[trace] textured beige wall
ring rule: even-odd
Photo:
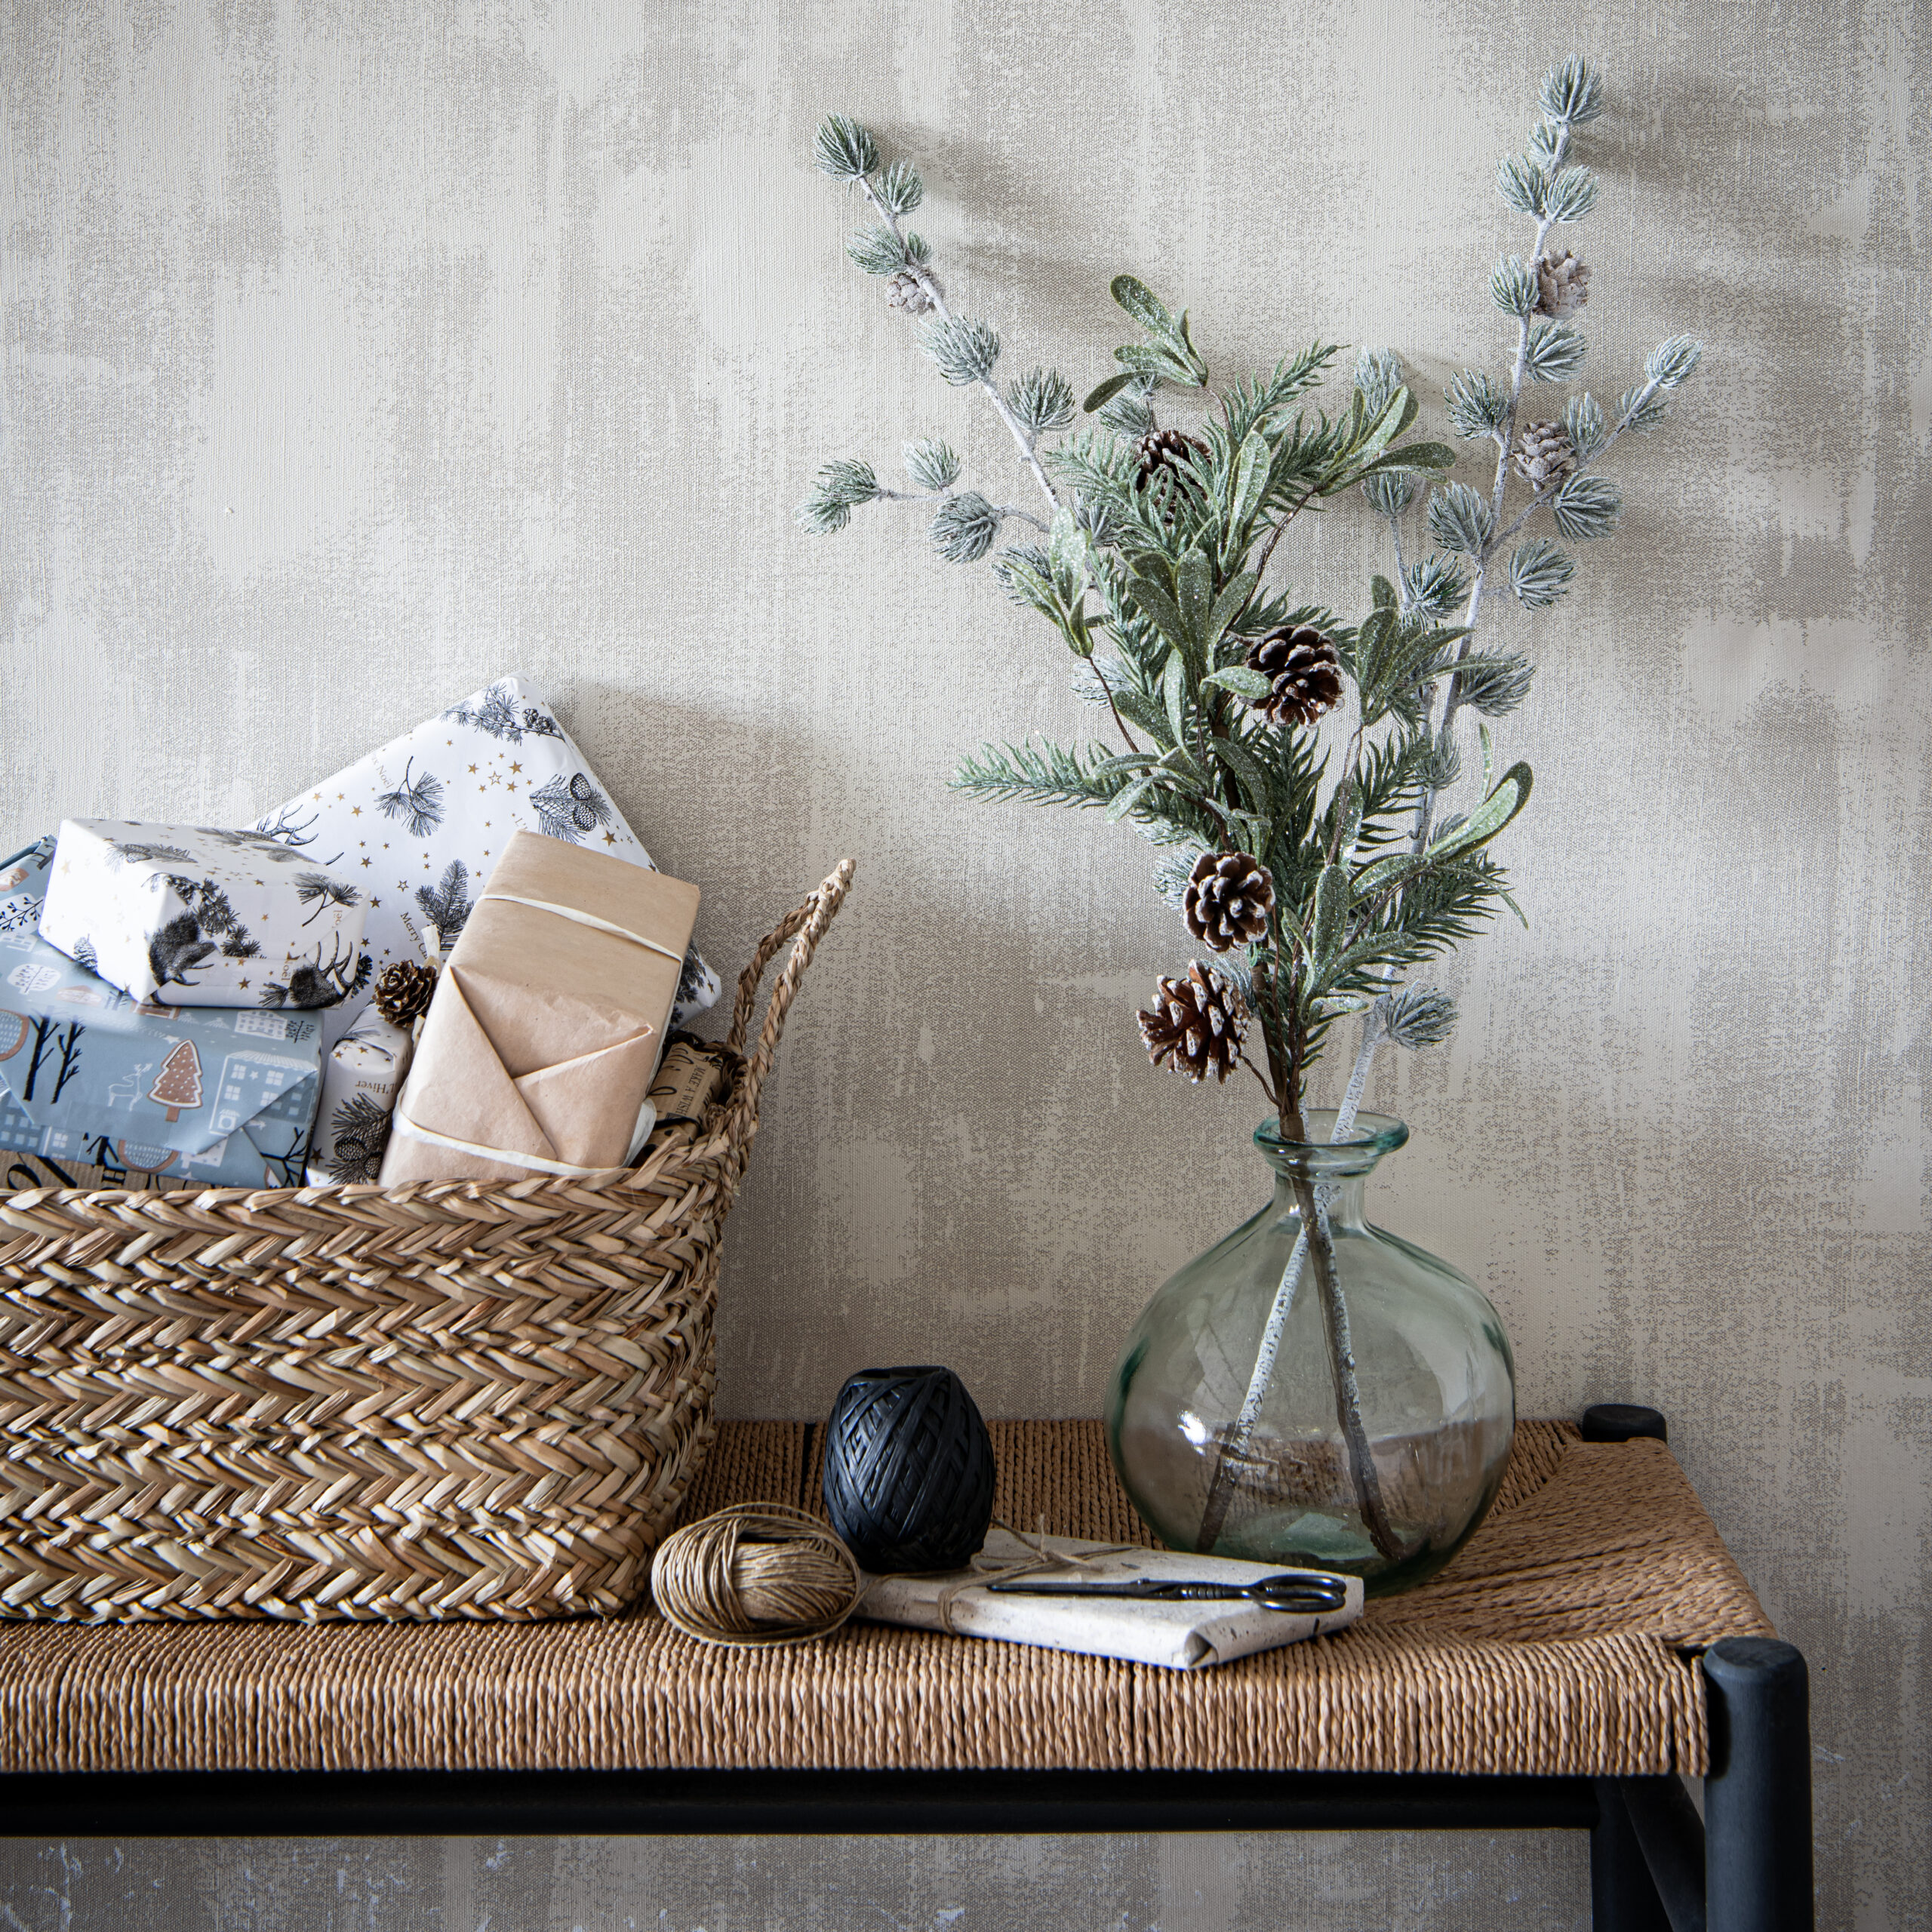
[[[18,2],[0,17],[0,432],[7,743],[0,838],[23,840],[69,811],[240,820],[507,667],[545,679],[660,861],[706,888],[700,936],[722,968],[843,852],[860,860],[860,890],[801,1004],[731,1244],[720,1322],[728,1412],[815,1414],[851,1368],[884,1359],[950,1361],[995,1414],[1092,1412],[1122,1330],[1158,1280],[1254,1203],[1252,1094],[1197,1094],[1138,1057],[1130,1003],[1186,952],[1130,835],[1087,820],[966,806],[941,781],[974,741],[1084,723],[1044,631],[888,513],[811,540],[790,520],[817,461],[943,433],[998,481],[1010,460],[973,399],[942,386],[839,248],[854,212],[806,162],[815,117],[848,107],[924,164],[927,232],[961,306],[1085,386],[1121,332],[1104,285],[1123,266],[1190,305],[1210,358],[1233,373],[1318,334],[1401,346],[1433,395],[1461,361],[1499,353],[1482,272],[1522,236],[1490,185],[1545,66],[1582,42],[1607,65],[1613,113],[1586,137],[1607,187],[1587,238],[1594,371],[1613,393],[1657,337],[1694,329],[1711,351],[1673,428],[1617,461],[1631,514],[1553,614],[1503,622],[1546,666],[1506,743],[1538,769],[1536,808],[1508,843],[1532,930],[1498,931],[1457,969],[1468,1018],[1454,1048],[1383,1074],[1380,1099],[1417,1130],[1380,1187],[1380,1213],[1481,1280],[1515,1337],[1526,1411],[1651,1399],[1757,1586],[1814,1668],[1822,1924],[1904,1928],[1926,1917],[1932,1334],[1924,1117],[1932,851],[1926,11],[1912,2],[1257,5],[1096,0],[445,5]],[[601,1866],[608,1889],[530,1890],[519,1924],[1007,1924],[1030,1873],[1065,1923],[1234,1927],[1295,1897],[1322,1923],[1462,1924],[1487,1895],[1537,1926],[1578,1923],[1586,1892],[1578,1857],[1529,1844],[1423,1840],[1282,1848],[1189,1906],[1158,1877],[1201,1854],[1166,1848],[758,1853],[779,1879],[727,1882],[722,1853]],[[171,1925],[269,1924],[249,1901],[336,1869],[270,1847],[216,1862],[130,1845],[88,1868],[168,1900]],[[384,1906],[309,1908],[306,1925],[445,1924],[484,1898],[459,1847],[378,1863]],[[1312,594],[1352,604],[1380,551],[1365,512],[1344,506],[1288,549]],[[131,1923],[26,1846],[0,1863],[10,1923]]]

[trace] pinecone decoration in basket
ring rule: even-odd
[[[1528,423],[1521,432],[1514,460],[1515,470],[1539,495],[1559,485],[1577,468],[1576,452],[1562,422],[1550,420]]]
[[[406,1029],[429,1008],[438,976],[434,967],[406,960],[396,962],[385,971],[377,982],[374,1002],[380,1017],[392,1025]]]
[[[932,310],[934,305],[931,293],[918,276],[909,270],[901,269],[891,275],[888,281],[886,298],[889,306],[912,315],[923,315]]]
[[[1534,266],[1540,294],[1535,313],[1555,319],[1567,320],[1587,303],[1590,270],[1571,250],[1561,248],[1538,256]]]
[[[1206,445],[1176,429],[1155,429],[1141,437],[1135,445],[1137,464],[1136,488],[1146,491],[1165,475],[1171,491],[1178,487],[1174,478],[1192,456],[1206,454]]]
[[[1218,971],[1196,960],[1185,977],[1161,977],[1158,983],[1155,1010],[1137,1014],[1143,1041],[1155,1065],[1170,1064],[1198,1084],[1211,1072],[1223,1083],[1235,1066],[1248,1023],[1240,995],[1230,981]]]
[[[1312,625],[1303,625],[1272,630],[1250,645],[1246,657],[1247,666],[1270,679],[1270,692],[1250,702],[1277,724],[1285,726],[1294,721],[1308,726],[1336,707],[1343,696],[1340,655],[1332,641]]]
[[[1263,937],[1275,900],[1274,884],[1269,872],[1250,855],[1238,851],[1224,854],[1204,853],[1195,866],[1186,891],[1183,911],[1186,924],[1194,937],[1221,953]]]

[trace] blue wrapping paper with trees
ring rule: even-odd
[[[53,841],[49,838],[0,863],[0,1151],[35,1157],[57,1186],[63,1176],[90,1185],[75,1169],[101,1169],[213,1186],[300,1186],[318,1088],[321,1029],[316,1017],[300,1011],[174,1008],[132,999],[37,936]]]

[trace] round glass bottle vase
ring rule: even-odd
[[[1371,1595],[1413,1586],[1444,1566],[1481,1523],[1500,1486],[1515,1422],[1512,1351],[1494,1309],[1472,1281],[1444,1262],[1363,1219],[1364,1179],[1408,1137],[1401,1121],[1364,1112],[1340,1143],[1330,1143],[1335,1114],[1312,1109],[1303,1116],[1311,1140],[1284,1140],[1272,1118],[1254,1136],[1275,1177],[1273,1200],[1262,1211],[1177,1273],[1155,1294],[1128,1338],[1114,1380],[1107,1420],[1112,1461],[1137,1510],[1170,1547],[1360,1574]]]

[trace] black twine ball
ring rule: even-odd
[[[973,1399],[956,1375],[941,1367],[909,1367],[863,1371],[847,1381],[834,1405],[828,1425],[822,1489],[833,1526],[866,1569],[876,1574],[959,1569],[981,1547],[991,1522],[995,1468],[990,1437]]]

